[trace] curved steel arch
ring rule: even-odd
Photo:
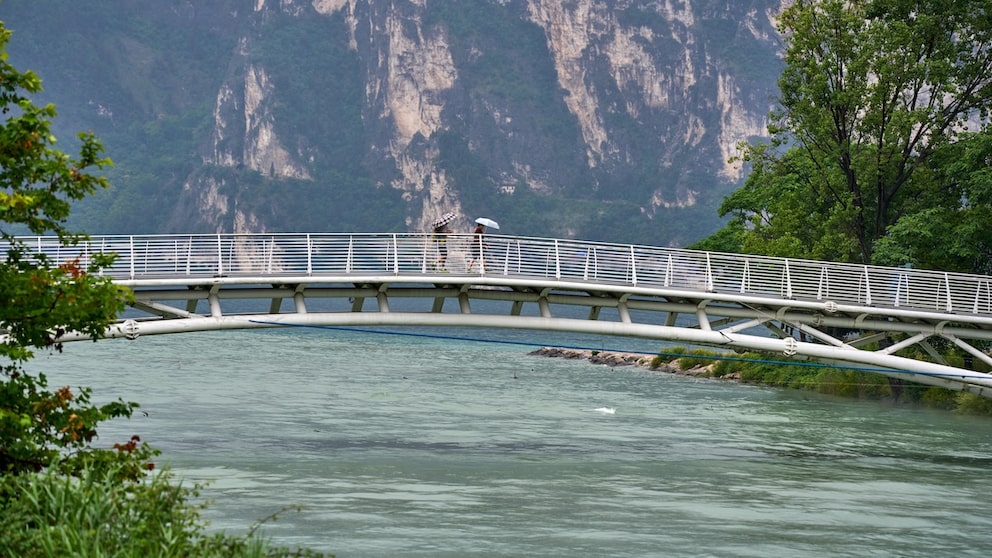
[[[369,326],[445,326],[522,329],[593,334],[684,342],[734,350],[748,350],[778,353],[788,357],[842,365],[870,365],[879,367],[867,370],[883,375],[951,389],[969,392],[992,399],[992,377],[982,373],[907,358],[851,349],[842,352],[825,345],[745,334],[658,325],[539,317],[444,313],[389,313],[313,313],[298,315],[279,314],[240,316],[206,317],[180,320],[176,323],[145,322],[139,328],[125,322],[111,329],[108,336],[136,339],[140,335],[231,329],[244,329],[295,326],[340,326],[344,327]]]

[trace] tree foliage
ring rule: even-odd
[[[59,337],[71,329],[99,339],[124,307],[130,293],[98,273],[113,262],[113,254],[95,254],[60,265],[13,234],[18,227],[39,235],[56,234],[63,248],[87,238],[65,226],[71,203],[107,186],[107,180],[95,172],[111,164],[93,134],[79,133],[80,153],[76,158],[57,150],[50,129],[56,111],[53,105],[37,106],[28,97],[42,90],[40,80],[32,71],[19,71],[9,63],[6,48],[11,34],[0,21],[0,147],[0,239],[7,251],[0,265],[0,514],[4,519],[4,529],[0,529],[0,555],[5,556],[284,556],[321,556],[315,552],[275,547],[255,535],[256,524],[245,537],[205,534],[206,523],[200,517],[201,506],[190,503],[201,487],[187,488],[173,482],[168,470],[149,475],[153,467],[149,460],[158,453],[136,435],[111,447],[96,448],[97,424],[113,418],[130,417],[138,404],[119,400],[99,406],[91,404],[89,388],[48,390],[46,376],[28,374],[22,366],[39,349],[62,351]]]
[[[885,265],[909,264],[914,266],[986,274],[992,274],[992,200],[992,133],[986,132],[961,135],[958,141],[945,146],[935,153],[930,170],[937,187],[931,193],[919,196],[896,223],[888,228],[887,235],[877,241],[873,261]]]
[[[0,263],[0,474],[17,474],[53,467],[66,472],[78,471],[88,462],[119,459],[132,463],[128,473],[136,477],[152,451],[145,446],[126,442],[116,450],[96,450],[90,445],[97,435],[96,424],[106,419],[130,415],[136,405],[119,401],[101,406],[91,406],[88,389],[73,391],[66,386],[49,392],[45,375],[32,376],[24,372],[21,365],[38,349],[61,350],[58,337],[67,331],[79,331],[99,338],[123,308],[128,293],[97,273],[113,261],[110,255],[95,254],[88,260],[57,264],[16,237],[10,227],[25,229],[36,234],[55,234],[65,246],[85,238],[64,227],[72,203],[106,185],[106,179],[92,172],[112,164],[102,156],[102,145],[90,134],[79,134],[80,152],[75,158],[55,149],[56,139],[49,128],[56,113],[54,105],[36,106],[28,96],[41,91],[41,82],[34,72],[18,70],[8,62],[6,47],[11,33],[0,23],[0,110],[4,117],[0,130],[0,237],[5,248],[5,257]]]
[[[721,231],[722,245],[742,250],[786,256],[872,262],[877,250],[886,263],[916,263],[970,271],[972,253],[962,249],[956,258],[927,261],[903,233],[939,214],[962,221],[958,232],[974,237],[981,225],[965,214],[989,209],[982,170],[987,164],[987,124],[992,93],[992,12],[990,4],[947,0],[796,0],[780,14],[778,26],[786,41],[785,69],[780,79],[780,109],[771,115],[771,142],[743,145],[741,159],[753,167],[743,188],[726,198],[720,213],[734,217],[731,231]],[[901,251],[910,259],[896,262]]]
[[[80,154],[74,158],[56,149],[50,126],[56,112],[53,105],[37,106],[28,97],[42,90],[40,81],[34,72],[18,70],[8,62],[6,47],[12,34],[0,23],[0,149],[0,239],[6,247],[6,258],[0,262],[0,514],[4,519],[4,529],[0,529],[0,556],[267,556],[322,556],[309,550],[274,547],[255,534],[258,524],[244,537],[205,534],[206,522],[200,518],[201,506],[190,503],[200,489],[174,484],[168,470],[149,476],[153,466],[149,460],[158,453],[136,435],[109,448],[96,448],[97,424],[110,419],[131,416],[137,404],[119,400],[99,406],[91,404],[89,388],[49,390],[44,374],[30,375],[22,367],[36,349],[63,350],[58,338],[70,329],[100,338],[124,307],[130,293],[98,273],[113,262],[113,255],[93,254],[61,265],[14,235],[9,227],[24,228],[35,234],[56,234],[63,248],[87,238],[65,226],[71,203],[107,186],[106,178],[94,173],[112,163],[101,155],[104,148],[92,134],[79,134]]]

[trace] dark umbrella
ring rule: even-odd
[[[455,212],[446,212],[441,216],[433,221],[430,225],[433,230],[446,225],[453,221],[457,216]]]

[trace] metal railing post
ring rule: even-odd
[[[973,313],[977,314],[981,312],[982,293],[983,285],[985,289],[987,298],[987,311],[992,310],[992,290],[989,281],[979,281],[977,287],[975,300],[973,309]]]
[[[349,234],[349,239],[347,252],[346,259],[346,273],[351,273],[353,268],[352,261],[353,263],[353,253],[354,249],[353,244],[353,236]]]
[[[313,243],[312,239],[311,234],[307,233],[305,238],[306,240],[306,259],[307,265],[306,270],[307,276],[312,276],[313,272]]]
[[[398,275],[400,271],[399,266],[398,248],[398,244],[397,235],[394,233],[392,236],[393,262],[393,271],[395,275]]]
[[[637,276],[636,264],[635,249],[632,244],[629,249],[630,257],[631,283],[632,285],[636,286],[638,281]]]
[[[792,289],[790,268],[788,259],[785,259],[784,264],[784,269],[783,280],[785,284],[785,297],[789,299],[793,299]]]
[[[906,302],[909,303],[909,276],[903,273],[897,273],[897,284],[894,296],[894,301],[893,305],[898,308],[901,304],[901,302],[905,297]],[[905,283],[905,291],[902,289]]]
[[[706,290],[711,293],[714,289],[713,273],[712,271],[711,256],[709,252],[706,252]]]
[[[953,307],[951,293],[951,288],[949,280],[949,275],[946,273],[944,273],[944,282],[946,286],[946,311],[951,314]]]
[[[271,273],[273,268],[273,263],[275,251],[275,240],[272,236],[263,247],[263,253],[265,257],[265,268],[268,273]]]
[[[870,279],[868,271],[868,266],[864,265],[863,273],[865,288],[865,304],[869,306],[872,305],[872,300],[870,283]]]
[[[829,276],[827,266],[822,266],[821,270],[817,294],[817,300],[821,300],[825,297],[829,297]]]
[[[218,265],[217,272],[217,276],[222,276],[224,272],[222,242],[220,232],[217,235],[217,249],[218,253],[217,264]]]
[[[191,271],[192,256],[193,246],[193,240],[192,236],[190,236],[187,243],[186,271],[186,275],[190,275]]]

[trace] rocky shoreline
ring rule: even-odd
[[[678,375],[696,377],[712,377],[713,365],[697,366],[687,369],[681,367],[679,359],[661,360],[659,364],[655,365],[655,356],[636,353],[584,350],[553,347],[544,347],[528,354],[556,358],[583,359],[595,364],[601,364],[609,366],[636,366]],[[740,381],[739,373],[735,372],[716,379]]]

